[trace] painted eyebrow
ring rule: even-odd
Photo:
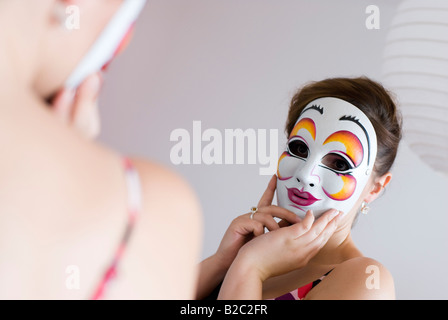
[[[309,110],[313,110],[313,109],[317,111],[322,115],[323,115],[323,107],[322,107],[319,105],[313,104],[313,105],[305,109],[301,112],[299,117],[304,113]]]
[[[346,115],[348,116],[343,116],[338,120],[343,121],[351,121],[358,125],[363,131],[365,134],[367,139],[368,149],[369,154],[368,159],[367,165],[369,166],[370,162],[370,139],[366,129],[365,128],[360,122],[358,118],[357,120],[356,117]]]

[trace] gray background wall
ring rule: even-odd
[[[151,0],[138,23],[138,28],[131,46],[110,68],[100,100],[102,123],[101,142],[126,154],[145,156],[168,165],[185,177],[196,191],[202,205],[205,224],[203,258],[215,251],[230,221],[257,203],[270,177],[259,175],[259,165],[172,165],[169,152],[175,143],[169,140],[173,129],[184,128],[192,134],[192,121],[201,120],[202,129],[215,128],[223,134],[225,129],[279,129],[279,153],[286,141],[283,133],[289,101],[296,88],[309,81],[328,77],[366,75],[381,82],[382,52],[388,27],[399,1],[329,0],[312,1],[300,0],[229,0],[221,1],[199,0]],[[448,211],[444,205],[448,192],[448,177],[430,170],[403,142],[393,170],[394,180],[384,195],[373,204],[368,216],[361,216],[353,232],[353,237],[364,254],[382,262],[393,273],[398,299],[448,299],[446,268],[448,264]],[[365,8],[372,3],[380,8],[380,30],[367,30]]]

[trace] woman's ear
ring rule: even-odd
[[[368,193],[364,200],[365,202],[370,203],[376,199],[381,193],[385,187],[389,184],[392,178],[392,174],[391,172],[387,172],[387,173],[380,177],[374,179],[374,180],[371,191]]]

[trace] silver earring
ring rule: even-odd
[[[360,210],[362,214],[367,215],[370,208],[369,207],[367,204],[368,204],[367,202],[363,201],[361,206],[361,210]]]

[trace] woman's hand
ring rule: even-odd
[[[283,208],[271,205],[275,191],[277,178],[275,174],[271,179],[265,192],[258,203],[258,210],[251,220],[251,213],[244,214],[234,219],[228,228],[216,253],[210,257],[201,262],[198,282],[197,299],[201,299],[209,295],[219,284],[224,278],[228,270],[238,253],[241,247],[254,238],[264,234],[264,229],[266,228],[271,231],[276,230],[287,225],[293,224],[301,221],[299,217],[292,212]],[[274,217],[282,219],[278,224]]]
[[[282,228],[278,228],[268,233],[258,237],[247,243],[240,249],[229,270],[222,285],[219,297],[221,299],[262,299],[262,284],[266,279],[304,267],[326,243],[337,227],[341,213],[333,209],[328,211],[315,221],[312,211],[308,211],[303,221]],[[274,190],[268,187],[264,197],[272,200]]]
[[[73,125],[78,131],[88,138],[93,139],[97,137],[100,131],[100,124],[97,100],[102,83],[102,77],[100,73],[96,73],[86,78],[76,91],[74,90],[62,89],[56,96],[51,106],[51,109],[60,120],[69,125]]]
[[[296,214],[288,210],[271,204],[275,193],[277,177],[274,175],[271,179],[265,192],[258,203],[258,211],[253,215],[253,219],[250,218],[251,213],[244,214],[234,219],[227,230],[215,255],[221,264],[228,269],[237,255],[241,247],[254,238],[264,234],[265,227],[270,231],[276,230],[282,227],[302,221]],[[274,217],[282,219],[278,224]]]
[[[257,274],[261,281],[263,281],[271,277],[287,273],[296,269],[299,269],[307,265],[311,258],[315,256],[333,234],[337,227],[340,215],[337,210],[331,209],[324,213],[319,219],[315,220],[311,210],[307,212],[305,217],[302,222],[271,232],[260,237],[245,245],[239,252],[236,263],[248,266]]]

